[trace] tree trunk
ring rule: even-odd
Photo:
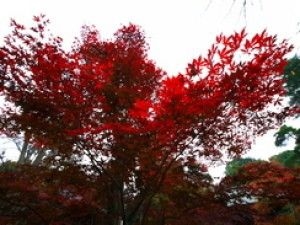
[[[21,151],[18,161],[19,164],[24,164],[26,161],[26,155],[28,148],[29,143],[29,139],[27,135],[25,134],[24,140]]]

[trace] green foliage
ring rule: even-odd
[[[12,172],[16,170],[17,168],[17,163],[12,161],[7,161],[0,164],[0,172]]]
[[[235,176],[239,172],[240,168],[247,164],[252,162],[256,162],[259,161],[259,160],[251,158],[237,158],[239,159],[235,159],[227,163],[225,170],[225,171],[226,176]]]
[[[275,135],[276,136],[275,143],[276,146],[284,146],[289,139],[294,138],[295,140],[295,147],[292,152],[292,150],[288,150],[281,153],[277,155],[271,157],[270,160],[277,162],[288,168],[296,168],[300,167],[300,129],[285,125],[283,125]],[[294,57],[289,60],[287,65],[284,71],[284,75],[286,83],[287,95],[291,98],[289,103],[292,107],[293,105],[300,106],[300,60],[298,57]]]
[[[295,205],[290,203],[287,204],[283,207],[282,207],[278,213],[279,214],[290,214],[294,213],[294,211]]]
[[[300,156],[299,151],[288,150],[276,155],[271,157],[270,160],[273,161],[277,162],[281,164],[286,167],[291,168],[299,168],[300,166]]]
[[[286,84],[287,94],[290,98],[290,105],[300,105],[300,59],[296,56],[289,60],[287,65],[285,68],[284,73],[284,77],[286,81]]]
[[[295,128],[290,126],[284,125],[280,128],[280,130],[274,135],[276,136],[275,143],[276,146],[281,146],[285,144],[285,141],[290,138],[294,138],[296,141],[296,146],[294,150],[298,150],[299,152],[300,136],[300,129]]]

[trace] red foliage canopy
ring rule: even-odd
[[[211,160],[218,160],[225,152],[232,156],[240,154],[249,148],[254,137],[265,132],[282,121],[287,114],[280,104],[284,94],[282,72],[286,63],[285,56],[292,48],[284,41],[278,42],[275,36],[271,36],[264,32],[248,39],[245,31],[228,36],[220,35],[205,57],[194,59],[187,67],[185,73],[170,77],[147,58],[147,46],[143,32],[137,26],[130,24],[119,29],[111,40],[100,40],[98,31],[93,27],[83,27],[81,38],[76,41],[70,51],[62,49],[62,39],[45,33],[48,22],[43,16],[35,17],[36,25],[28,29],[12,20],[12,34],[5,37],[5,45],[0,48],[0,90],[7,104],[2,110],[0,123],[2,132],[11,136],[22,133],[39,149],[50,149],[53,153],[44,161],[54,168],[66,168],[65,163],[80,167],[87,174],[95,174],[105,180],[105,187],[100,188],[107,196],[106,204],[100,206],[112,217],[116,219],[122,218],[123,224],[130,224],[135,220],[142,217],[146,225],[147,218],[154,195],[166,185],[170,185],[168,177],[175,163],[187,168],[191,166],[199,168],[204,166],[202,161],[196,160],[205,157]]]

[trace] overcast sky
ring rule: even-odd
[[[142,26],[150,44],[150,57],[154,59],[158,65],[172,74],[176,74],[184,69],[187,62],[202,53],[209,47],[220,32],[230,33],[239,30],[246,25],[249,32],[259,32],[266,28],[271,33],[289,39],[294,43],[300,43],[298,32],[300,19],[300,0],[275,0],[247,0],[246,17],[242,8],[244,0],[120,0],[75,0],[71,1],[55,0],[10,0],[1,2],[0,35],[2,37],[9,32],[9,18],[14,18],[26,24],[30,24],[33,15],[44,13],[51,21],[51,30],[56,34],[64,38],[66,47],[70,46],[75,36],[79,35],[81,26],[85,24],[93,24],[97,26],[104,38],[109,38],[121,25],[125,25],[130,22]]]
[[[172,75],[184,71],[186,64],[194,58],[204,53],[214,41],[216,35],[222,32],[227,34],[237,31],[246,26],[249,33],[261,32],[265,27],[269,33],[276,34],[281,38],[285,38],[295,45],[295,52],[299,52],[300,48],[300,12],[300,0],[246,0],[130,0],[86,0],[82,1],[76,0],[71,1],[55,0],[10,0],[1,2],[0,31],[0,44],[5,35],[9,33],[9,19],[13,18],[22,23],[30,25],[32,17],[41,13],[45,14],[51,21],[51,31],[65,40],[65,48],[70,47],[75,36],[79,36],[81,25],[95,25],[103,38],[110,38],[115,31],[122,25],[133,23],[141,26],[145,32],[150,46],[149,56],[162,68]],[[272,133],[263,139],[258,139],[256,148],[249,154],[257,158],[267,158],[281,149],[274,150]],[[242,7],[246,1],[246,12]]]

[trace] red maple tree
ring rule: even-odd
[[[288,113],[280,104],[284,95],[282,72],[286,63],[285,56],[292,49],[286,41],[278,42],[275,37],[263,32],[248,38],[244,30],[229,36],[219,35],[205,57],[200,57],[189,63],[184,73],[171,77],[147,57],[148,46],[143,33],[138,26],[130,24],[119,29],[111,40],[100,40],[99,33],[94,27],[83,27],[81,39],[77,39],[71,50],[67,51],[62,46],[62,39],[46,33],[48,21],[43,15],[34,18],[36,26],[27,29],[12,19],[12,33],[5,38],[5,44],[0,49],[0,91],[7,104],[2,109],[0,120],[1,132],[8,136],[23,135],[37,150],[49,152],[39,166],[20,166],[13,171],[1,173],[2,208],[3,219],[14,221],[21,219],[31,224],[80,224],[80,218],[93,218],[94,224],[128,225],[135,224],[196,224],[201,217],[206,219],[203,224],[226,224],[221,222],[214,222],[216,211],[206,211],[200,200],[184,205],[178,193],[195,192],[201,188],[205,194],[193,198],[198,200],[210,198],[208,205],[212,208],[223,207],[219,212],[228,213],[226,203],[215,199],[212,189],[205,186],[207,180],[202,177],[198,182],[189,178],[192,171],[205,171],[207,162],[219,160],[225,154],[236,156],[249,149],[254,138],[281,123]],[[3,181],[8,177],[13,177],[10,181]],[[237,221],[227,224],[242,224]]]

